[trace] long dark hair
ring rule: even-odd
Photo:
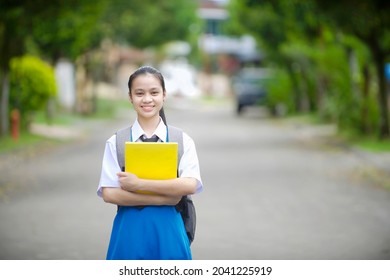
[[[164,78],[160,71],[151,66],[142,66],[135,71],[130,75],[128,83],[129,95],[131,95],[131,90],[132,84],[134,79],[140,75],[149,74],[153,75],[159,80],[161,85],[164,92],[166,92]],[[159,112],[160,117],[161,117],[165,124],[167,124],[166,118],[165,116],[164,109],[163,106]]]

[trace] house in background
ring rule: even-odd
[[[256,43],[254,38],[248,35],[240,37],[234,37],[226,35],[223,28],[224,24],[229,20],[229,14],[226,8],[228,0],[199,0],[198,16],[204,21],[204,30],[199,39],[199,46],[203,54],[204,72],[223,72],[229,75],[235,73],[244,63],[253,62],[260,62],[262,58],[261,54],[257,48]]]

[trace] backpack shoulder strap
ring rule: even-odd
[[[178,165],[184,152],[183,143],[183,131],[179,128],[169,125],[168,126],[168,132],[169,142],[177,142],[178,144]]]
[[[124,128],[117,131],[116,134],[116,147],[117,157],[118,163],[122,171],[124,171],[124,165],[125,167],[124,158],[124,151],[125,143],[127,140],[128,142],[130,138],[131,126]]]
[[[194,204],[190,195],[184,195],[181,199],[177,205],[175,206],[177,211],[181,214],[184,224],[185,228],[190,244],[193,242],[195,236],[196,224],[196,213]],[[178,143],[178,166],[182,156],[184,152],[183,143],[183,132],[181,129],[168,125],[169,141]]]

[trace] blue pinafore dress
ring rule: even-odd
[[[142,208],[130,206],[120,206],[114,220],[110,241],[106,259],[111,260],[177,260],[181,259],[186,260],[192,259],[189,240],[185,231],[184,224],[181,216],[174,206],[147,206]]]
[[[109,260],[188,260],[192,259],[189,240],[187,236],[181,214],[176,210],[175,206],[145,206],[141,207],[135,206],[119,206],[113,225],[108,249],[106,259]]]

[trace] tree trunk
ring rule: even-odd
[[[384,54],[378,45],[376,41],[370,44],[371,51],[375,60],[375,64],[377,72],[379,90],[378,97],[379,107],[380,111],[379,134],[380,139],[390,138],[389,114],[389,111],[387,102],[387,98],[386,85],[384,69],[385,63],[385,56]]]
[[[9,118],[8,114],[9,96],[9,73],[8,69],[4,69],[2,77],[1,86],[2,84],[1,99],[1,105],[0,110],[1,124],[0,136],[4,136],[8,135],[9,131]]]
[[[361,124],[361,132],[365,134],[368,133],[372,133],[372,127],[369,126],[368,119],[369,88],[370,84],[370,76],[369,67],[367,63],[366,62],[363,68],[363,80],[362,95]]]
[[[292,84],[293,88],[293,100],[294,108],[295,112],[300,112],[301,110],[301,105],[300,107],[301,102],[301,98],[300,91],[298,84],[291,62],[289,62],[288,59],[286,65],[287,71],[291,79]]]

